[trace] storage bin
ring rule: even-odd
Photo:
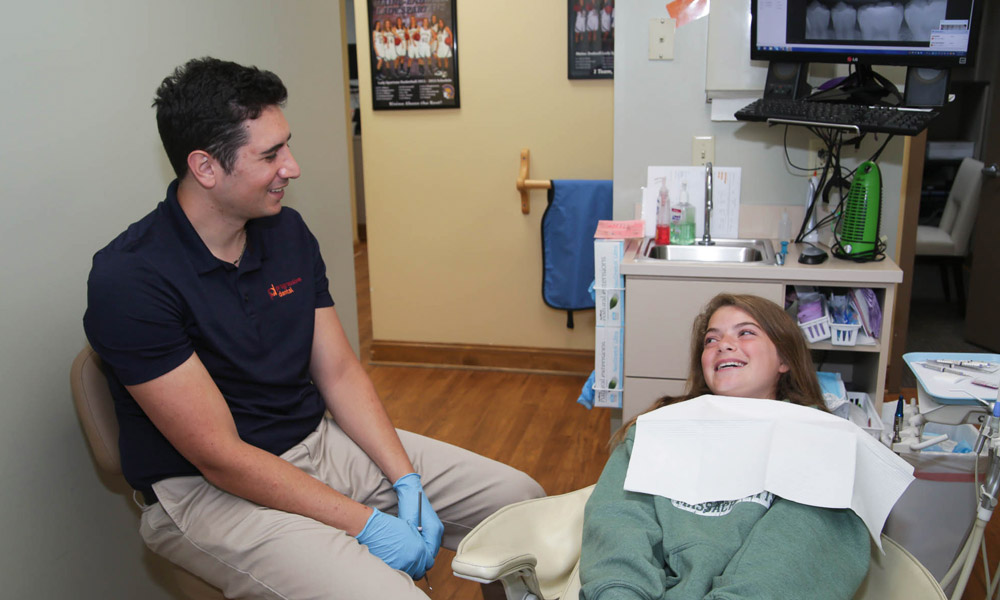
[[[823,316],[819,318],[802,323],[798,321],[798,326],[803,332],[809,342],[814,343],[831,338],[830,322],[828,308],[825,300],[821,301],[823,312]]]
[[[850,404],[854,404],[862,409],[865,415],[865,422],[859,422],[859,419],[851,419],[850,416],[844,417],[849,419],[868,433],[878,440],[880,438],[884,428],[882,417],[876,409],[868,394],[864,392],[846,391],[846,396]]]
[[[858,332],[861,327],[861,324],[842,324],[830,323],[831,337],[831,343],[835,345],[850,346],[856,345],[858,336]]]

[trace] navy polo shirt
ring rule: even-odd
[[[176,180],[168,187],[166,199],[95,255],[88,283],[88,305],[83,322],[90,343],[105,363],[120,428],[119,445],[124,476],[133,488],[147,492],[155,481],[199,472],[170,445],[123,386],[143,383],[170,372],[196,353],[226,400],[242,440],[279,456],[314,430],[324,414],[325,404],[309,373],[316,308],[333,305],[318,243],[297,212],[285,206],[277,215],[247,222],[247,248],[238,268],[212,255],[178,204]]]

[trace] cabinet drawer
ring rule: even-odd
[[[686,380],[626,377],[625,382],[622,412],[623,424],[627,422],[636,416],[647,411],[654,401],[663,396],[670,395],[680,395],[684,390]]]
[[[720,293],[752,294],[772,300],[779,305],[783,305],[784,285],[779,282],[765,282],[690,280],[660,278],[626,277],[625,339],[625,376],[685,380],[689,369],[691,332],[694,319],[711,298]]]

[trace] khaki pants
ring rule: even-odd
[[[140,532],[149,548],[219,588],[230,598],[353,600],[427,598],[406,574],[391,568],[342,531],[301,516],[262,507],[218,489],[199,476],[166,479],[153,485],[159,502],[143,509]],[[545,495],[540,486],[524,473],[466,450],[401,430],[398,435],[422,480],[426,495],[445,527],[443,545],[452,549],[481,520],[507,504]],[[396,496],[390,482],[360,448],[330,419],[324,419],[316,431],[281,457],[358,502],[395,514]]]

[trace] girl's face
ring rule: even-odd
[[[766,334],[763,329],[749,314],[734,306],[722,306],[711,317],[704,337],[701,364],[707,386],[715,395],[770,399],[774,399],[780,375],[790,369],[781,359],[775,345]]]

